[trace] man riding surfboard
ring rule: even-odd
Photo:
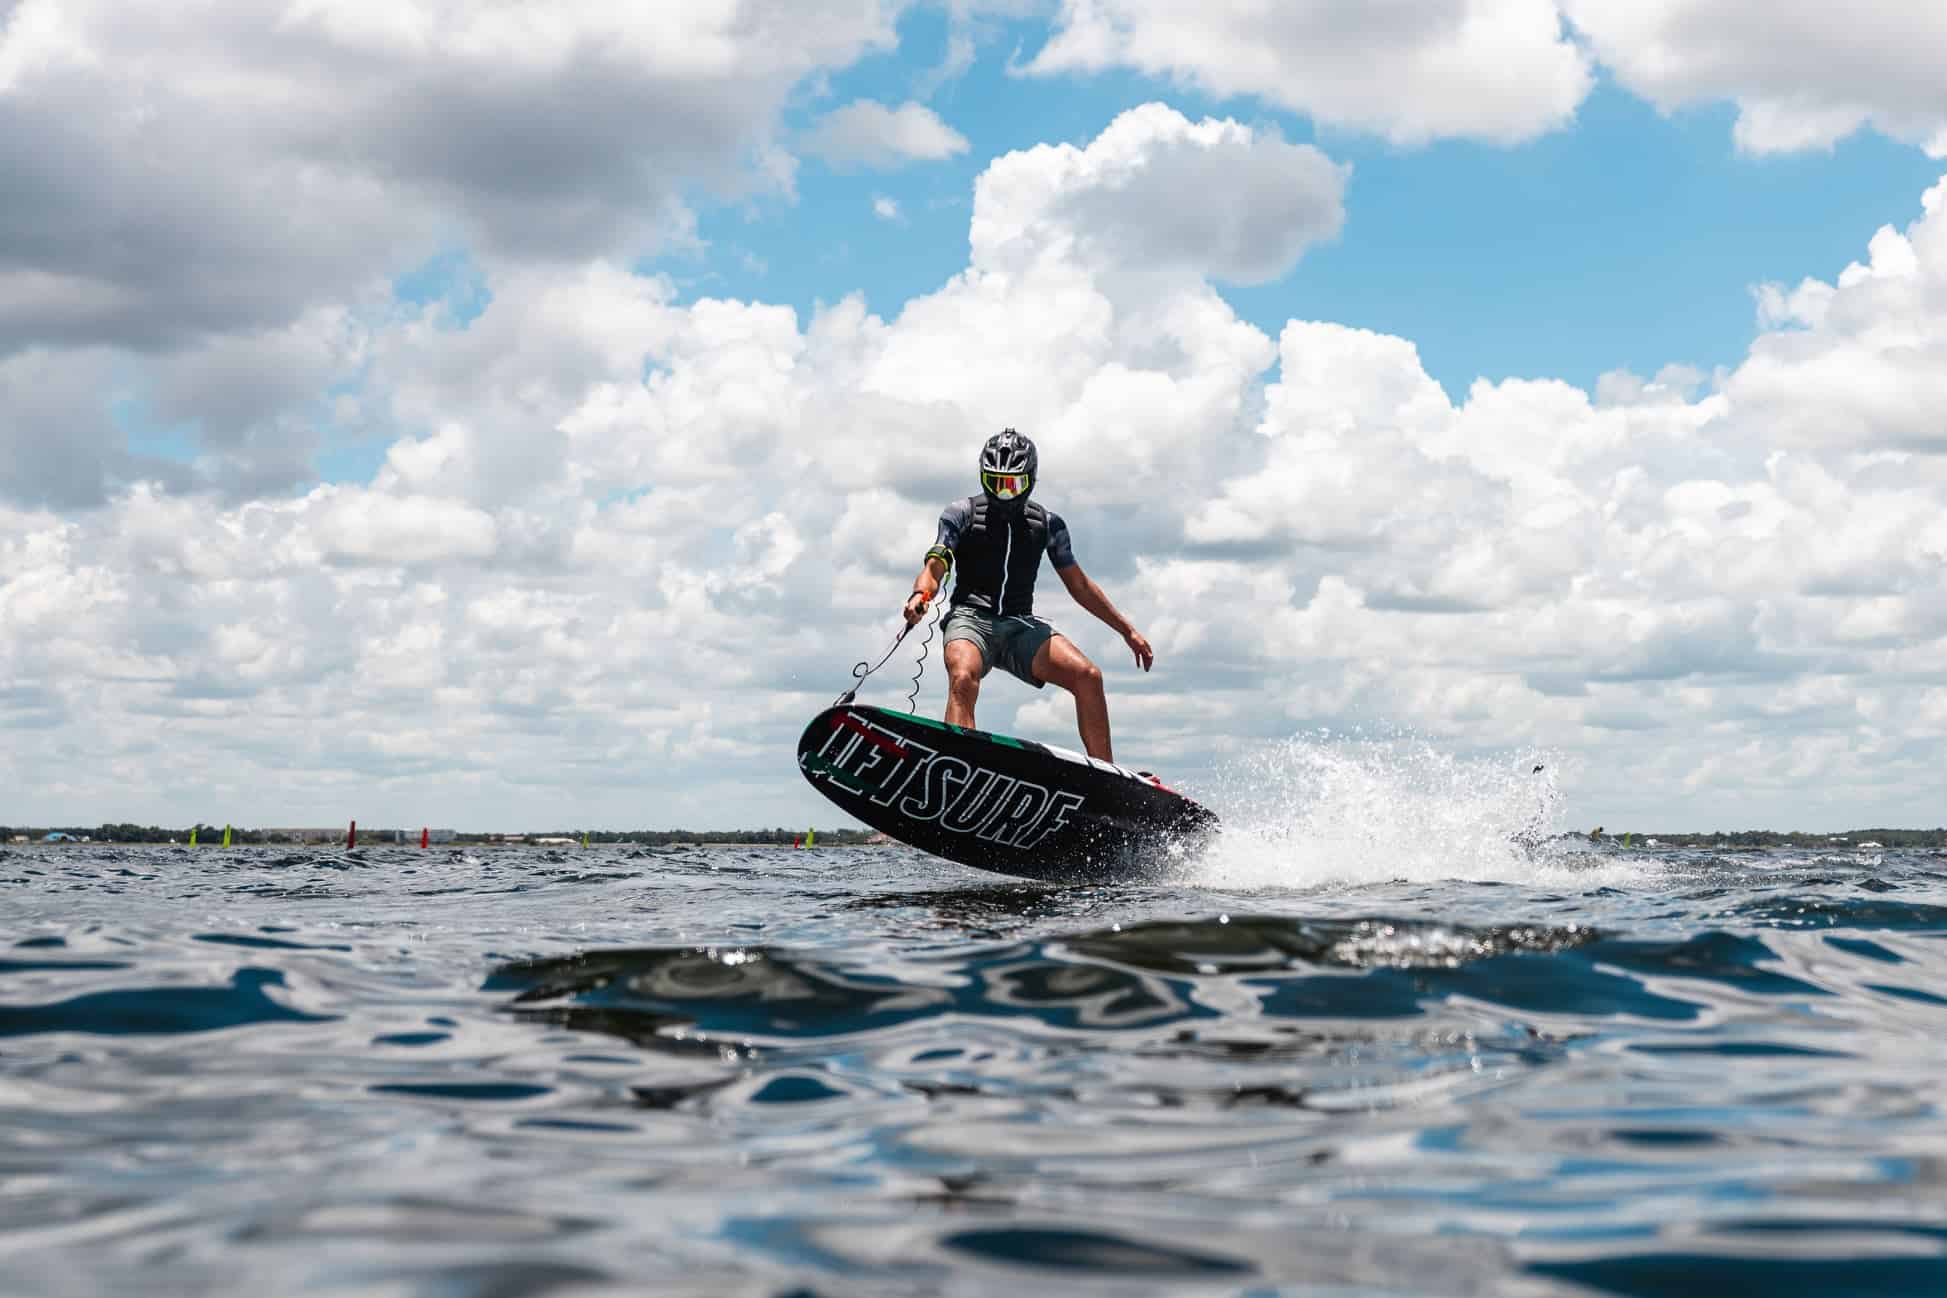
[[[920,619],[950,572],[956,574],[951,605],[945,621],[944,659],[949,680],[945,722],[972,729],[981,680],[997,665],[1036,689],[1052,681],[1075,698],[1078,732],[1088,755],[1112,762],[1110,729],[1102,672],[1078,647],[1033,612],[1033,587],[1044,552],[1075,602],[1120,634],[1145,673],[1153,666],[1153,652],[1147,640],[1124,618],[1074,558],[1068,530],[1060,516],[1027,499],[1036,484],[1039,457],[1032,440],[1010,428],[987,439],[980,456],[981,494],[948,504],[940,519],[937,542],[928,552],[902,614],[909,628]]]

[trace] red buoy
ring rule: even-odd
[[[356,848],[356,820],[351,820],[346,845],[348,851]]]
[[[422,850],[426,849],[429,845],[429,827],[422,827],[422,834],[420,844]]]

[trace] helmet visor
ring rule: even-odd
[[[1014,499],[1026,494],[1030,488],[1031,482],[1029,475],[1022,473],[1004,474],[992,472],[983,472],[982,479],[984,489],[995,498],[1005,501]]]

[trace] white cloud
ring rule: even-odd
[[[538,9],[424,0],[381,5],[318,1],[277,10],[245,0],[215,0],[187,19],[100,0],[24,0],[0,43],[0,153],[17,219],[0,250],[0,267],[34,272],[68,304],[68,320],[51,319],[48,300],[20,279],[0,302],[0,339],[28,328],[41,342],[56,324],[73,336],[153,346],[212,329],[282,325],[323,293],[383,270],[397,241],[413,244],[455,222],[485,247],[564,259],[652,248],[685,184],[748,184],[744,164],[767,143],[774,109],[800,77],[891,41],[889,9],[873,0],[835,0],[815,13],[778,1],[620,8],[579,0]]]
[[[1564,33],[1555,0],[1396,0],[1351,4],[1318,0],[1063,0],[1057,31],[1027,66],[1040,75],[1128,67],[1153,76],[1169,76],[1222,96],[1251,95],[1311,117],[1325,125],[1372,132],[1405,144],[1459,136],[1513,144],[1565,125],[1593,84],[1587,58]]]
[[[1947,6],[1901,0],[1867,0],[1838,7],[1809,0],[1561,0],[1566,13],[1623,85],[1665,110],[1728,99],[1740,107],[1736,136],[1741,149],[1760,154],[1828,147],[1864,125],[1924,147],[1933,158],[1947,156]]]
[[[1810,281],[1789,292],[1772,285],[1761,295],[1761,319],[1774,326],[1754,343],[1750,357],[1727,384],[1727,392],[1779,445],[1822,451],[1947,453],[1947,427],[1940,414],[1947,406],[1947,328],[1942,325],[1942,304],[1947,301],[1947,180],[1924,196],[1926,218],[1904,233],[1885,226],[1871,239],[1868,261],[1849,265],[1832,285]]]
[[[115,358],[104,349],[31,349],[0,357],[0,485],[0,505],[10,500],[32,505],[85,506],[100,500],[104,475],[120,477],[136,472],[126,433],[114,423],[99,395],[112,386],[116,369]]]
[[[1925,815],[1924,778],[1912,751],[1945,739],[1928,706],[1947,658],[1947,443],[1932,436],[1906,391],[1930,392],[1947,335],[1935,306],[1947,282],[1946,185],[1928,194],[1924,220],[1874,237],[1872,261],[1790,297],[1812,304],[1788,331],[1763,335],[1718,391],[1695,395],[1701,375],[1676,369],[1650,381],[1610,375],[1600,406],[1561,383],[1477,384],[1463,406],[1449,406],[1405,343],[1322,323],[1287,326],[1280,377],[1265,401],[1266,459],[1188,517],[1187,538],[1219,554],[1246,549],[1259,564],[1274,558],[1293,594],[1257,624],[1255,672],[1278,660],[1302,680],[1325,679],[1339,717],[1371,707],[1461,739],[1496,732],[1515,714],[1536,734],[1586,735],[1608,765],[1649,772],[1645,806],[1671,823],[1709,823],[1712,814],[1826,825],[1845,820],[1847,799],[1885,799]],[[1524,685],[1501,694],[1491,716],[1469,715],[1462,683],[1485,676]],[[1179,558],[1179,570],[1233,560]],[[1304,692],[1293,719],[1318,705]]]
[[[1597,398],[1559,380],[1479,383],[1457,404],[1427,376],[1411,341],[1324,321],[1292,321],[1273,340],[1235,315],[1210,280],[1275,273],[1337,226],[1342,176],[1328,160],[1265,132],[1148,107],[1121,117],[1086,145],[1042,147],[995,159],[976,185],[968,267],[888,320],[852,297],[805,317],[775,303],[680,299],[674,284],[599,258],[568,268],[486,261],[491,301],[463,333],[407,312],[351,336],[329,311],[255,337],[268,355],[354,355],[368,379],[360,401],[404,428],[372,483],[223,506],[138,486],[92,514],[0,507],[0,679],[0,717],[42,738],[0,749],[0,778],[32,816],[182,819],[246,793],[275,820],[524,823],[735,824],[820,814],[780,753],[861,655],[882,646],[942,503],[970,490],[980,436],[1013,423],[1040,440],[1046,502],[1069,517],[1081,560],[1160,648],[1156,674],[1130,672],[1117,642],[1047,582],[1046,611],[1109,670],[1120,750],[1193,785],[1241,745],[1319,723],[1402,722],[1449,748],[1535,743],[1587,757],[1573,805],[1612,821],[1636,806],[1668,825],[1799,824],[1930,814],[1947,716],[1947,461],[1913,401],[1947,366],[1947,186],[1836,278],[1763,294],[1769,327],[1734,370],[1606,376]],[[982,723],[1072,744],[1060,703],[993,681]],[[72,391],[95,379],[75,352],[46,372],[39,351],[0,363],[13,392]],[[1256,193],[1283,215],[1260,226],[1169,200],[1187,186]],[[939,706],[937,644],[921,707]]]
[[[434,497],[384,495],[329,486],[317,488],[311,498],[318,515],[305,531],[324,561],[407,568],[491,559],[496,553],[498,538],[495,518],[481,510],[456,501]]]
[[[873,100],[857,100],[823,116],[802,140],[803,149],[839,167],[891,168],[915,161],[938,161],[967,152],[968,139],[945,123],[931,108],[911,100],[892,110]]]
[[[881,194],[873,197],[872,209],[875,216],[882,220],[896,222],[903,219],[899,204],[894,200]]]
[[[321,388],[317,367],[355,363],[321,328],[385,309],[388,280],[460,240],[489,262],[577,264],[594,257],[633,258],[689,236],[688,195],[788,189],[791,169],[773,126],[784,97],[807,76],[893,44],[898,0],[744,0],[626,7],[580,0],[533,7],[437,0],[307,0],[277,7],[250,0],[212,0],[185,10],[93,0],[20,0],[0,30],[0,175],[5,177],[7,219],[0,226],[0,360],[29,349],[60,357],[104,348],[121,354],[118,396],[152,387],[194,411],[193,434],[217,459],[204,474],[239,490],[278,491],[306,478],[301,402]],[[1,490],[20,500],[97,501],[133,470],[108,437],[86,434],[58,457],[45,449],[65,425],[19,414],[0,422]]]
[[[195,731],[215,743],[208,761],[186,762],[156,789],[157,803],[266,758],[231,723],[240,715],[387,717],[385,745],[324,745],[298,760],[362,777],[378,798],[405,798],[442,744],[426,728],[460,719],[456,750],[545,749],[549,729],[612,746],[631,820],[707,816],[709,804],[642,805],[642,761],[722,735],[789,725],[882,622],[884,590],[904,583],[944,498],[966,489],[977,432],[1046,376],[1048,355],[1077,343],[1071,305],[1097,300],[1113,327],[1065,369],[1039,409],[1073,428],[1045,434],[1051,464],[1067,463],[1074,499],[1114,499],[1177,475],[1154,440],[1235,415],[1245,386],[1271,353],[1176,256],[1164,269],[1177,289],[1113,287],[1097,298],[1088,275],[1051,258],[1031,274],[991,268],[948,284],[891,325],[843,302],[801,325],[787,307],[705,300],[678,307],[670,284],[597,262],[572,274],[487,265],[492,300],[465,332],[440,327],[436,311],[383,326],[368,339],[364,401],[420,433],[396,441],[372,487],[317,488],[301,498],[217,510],[140,489],[109,511],[73,523],[23,522],[30,536],[58,536],[4,592],[59,618],[20,618],[46,637],[9,636],[19,675],[75,682],[58,693],[67,723],[105,747],[96,771],[132,770],[163,726]],[[1183,166],[1180,150],[1205,146],[1241,169],[1256,164],[1248,140],[1152,115],[1140,118],[1177,148],[1126,153],[1125,170]],[[1033,220],[1070,220],[1062,199],[1100,184],[1086,167],[1032,190],[1048,203]],[[910,362],[947,356],[968,397],[959,411],[942,402]],[[83,645],[148,645],[138,673],[105,680]],[[208,630],[243,623],[306,652],[260,666],[257,642]],[[484,773],[495,793],[468,792],[474,817],[495,815],[516,795]],[[992,317],[1017,341],[1007,348],[984,347],[982,320]],[[1092,428],[1090,411],[1128,412],[1121,430]],[[1115,568],[1108,529],[1095,537],[1098,571]],[[987,209],[1006,222],[1032,216],[996,199]],[[437,705],[423,724],[409,710]]]
[[[233,499],[301,489],[330,433],[320,396],[361,376],[366,336],[392,311],[391,279],[460,244],[497,272],[610,263],[697,241],[689,196],[789,191],[795,164],[780,142],[776,113],[795,87],[893,43],[902,0],[836,0],[813,8],[772,0],[618,8],[582,0],[535,9],[444,0],[311,0],[283,7],[215,0],[183,13],[97,0],[16,0],[0,33],[0,159],[9,216],[0,232],[1,493],[16,502],[85,506],[140,480],[218,488]],[[1320,120],[1408,141],[1457,135],[1514,141],[1565,120],[1588,87],[1585,62],[1544,0],[1392,0],[1376,5],[1141,4],[1072,0],[1031,66],[1044,72],[1126,65],[1303,110]],[[1629,85],[1667,107],[1728,96],[1745,106],[1739,137],[1764,150],[1824,142],[1861,122],[1932,147],[1947,121],[1935,70],[1947,32],[1935,11],[1881,1],[1860,8],[1575,0],[1569,9],[1590,46]],[[1061,183],[1061,204],[1008,235],[1026,249],[1066,236],[1077,264],[1165,267],[1247,284],[1274,276],[1339,223],[1342,187],[1322,157],[1237,124],[1158,127],[1135,118],[1063,165],[1094,169],[1093,185]],[[968,142],[923,104],[857,101],[824,118],[812,141],[863,164],[961,155]],[[956,37],[944,75],[964,68],[984,15],[1024,15],[1031,3],[949,3]],[[202,455],[193,468],[129,451],[129,426],[158,426]],[[1197,167],[1218,167],[1242,198],[1196,212]],[[1195,132],[1226,131],[1256,165],[1235,169]],[[1000,266],[1008,253],[989,240],[982,264]]]
[[[1324,126],[1371,132],[1405,145],[1458,137],[1511,145],[1567,125],[1594,84],[1593,65],[1600,61],[1624,87],[1665,110],[1727,100],[1739,106],[1736,140],[1755,155],[1823,148],[1866,126],[1947,158],[1947,7],[1892,0],[1837,6],[1809,0],[1395,0],[1349,5],[1330,0],[1062,0],[1055,31],[1025,69],[1043,75],[1128,68],[1225,96],[1249,96],[1307,115]]]
[[[1164,104],[1152,103],[1122,113],[1086,148],[1045,145],[996,160],[977,185],[972,233],[974,265],[985,269],[1018,270],[1042,261],[1079,264],[1100,272],[1184,271],[1250,284],[1276,278],[1290,269],[1308,246],[1336,235],[1344,221],[1343,194],[1348,171],[1311,146],[1289,144],[1274,130],[1254,128],[1229,120],[1190,121]]]

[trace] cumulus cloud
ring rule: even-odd
[[[872,0],[803,7],[767,2],[627,8],[576,2],[539,9],[418,0],[398,4],[306,3],[279,10],[240,0],[202,5],[193,21],[98,0],[24,0],[0,39],[0,168],[9,178],[11,220],[0,243],[0,343],[23,332],[152,346],[211,330],[283,324],[305,307],[394,262],[392,249],[456,220],[487,247],[565,259],[646,250],[687,183],[737,184],[741,165],[766,142],[776,104],[803,75],[891,41],[888,9]]]
[[[446,772],[472,769],[463,754],[521,733],[523,749],[572,730],[627,770],[676,750],[703,752],[715,737],[784,728],[826,683],[803,674],[807,662],[850,660],[929,539],[940,504],[967,489],[978,432],[1029,395],[1046,446],[1070,500],[1090,509],[1181,476],[1158,440],[1237,417],[1249,376],[1269,362],[1270,344],[1227,310],[1179,249],[1165,267],[1175,291],[1120,282],[1116,257],[1147,263],[1154,242],[1098,247],[1086,268],[1048,256],[1024,272],[983,264],[886,322],[847,300],[802,323],[789,308],[708,299],[679,307],[672,284],[597,261],[574,273],[492,267],[490,301],[464,332],[441,327],[437,309],[377,329],[362,354],[368,401],[416,432],[395,442],[374,482],[212,511],[142,488],[102,515],[56,525],[28,516],[16,553],[23,570],[0,592],[34,606],[65,605],[61,617],[21,617],[9,665],[24,679],[100,680],[95,644],[144,645],[140,666],[103,690],[60,691],[70,725],[109,738],[101,769],[133,769],[158,726],[203,728],[240,770],[261,759],[225,720],[262,711],[303,715],[325,703],[350,715],[394,716],[430,700],[453,725],[451,762],[432,762],[440,743],[324,746],[300,759],[354,773],[405,798],[429,763]],[[1003,169],[983,179],[983,209],[1010,228],[1076,219],[1066,201],[1101,182],[1062,154],[1042,153],[1027,165],[1052,169],[1010,201]],[[1146,113],[1142,136],[1208,149],[1243,170],[1256,160],[1240,136]],[[697,760],[692,802],[734,822],[749,772]],[[1097,572],[1128,571],[1121,541],[1173,523],[1162,515],[1124,528],[1105,519],[1087,538]],[[1134,148],[1121,159],[1125,172],[1182,166],[1177,153]],[[255,639],[212,630],[241,623],[300,650],[268,657]],[[218,777],[216,756],[175,771],[185,787]],[[1102,315],[1096,338],[1076,329],[1075,308]],[[934,364],[954,371],[953,396],[926,380]],[[1072,359],[1051,376],[1047,358],[1066,349]],[[1233,239],[1218,261],[1248,257]],[[636,801],[625,819],[660,814]]]
[[[872,100],[858,100],[824,115],[805,136],[801,144],[805,151],[841,168],[859,167],[888,168],[915,161],[937,161],[965,153],[969,146],[967,139],[944,122],[933,109],[911,100],[894,109]]]
[[[1723,100],[1738,104],[1737,143],[1757,155],[1826,147],[1866,126],[1947,158],[1947,9],[1892,0],[1837,7],[1808,0],[1389,0],[1355,5],[1316,0],[1270,5],[1244,0],[1063,0],[1054,33],[1024,67],[1042,75],[1124,68],[1189,84],[1219,96],[1250,96],[1306,115],[1325,126],[1370,132],[1405,145],[1455,137],[1514,144],[1566,125],[1594,85],[1594,65],[1604,64],[1622,86],[1666,111]]]
[[[1763,330],[1743,363],[1721,374],[1609,375],[1595,396],[1559,380],[1479,382],[1457,403],[1426,375],[1412,341],[1319,320],[1289,321],[1274,339],[1235,315],[1211,280],[1275,272],[1336,226],[1342,176],[1330,162],[1260,131],[1148,107],[1120,118],[1085,145],[1034,148],[994,160],[976,184],[968,266],[888,319],[851,297],[806,316],[764,301],[682,300],[672,283],[602,258],[565,270],[489,263],[490,301],[466,331],[442,327],[436,308],[384,320],[359,345],[368,402],[404,428],[373,481],[215,507],[143,485],[83,516],[0,504],[0,678],[0,714],[41,737],[0,750],[0,781],[37,805],[179,820],[230,797],[298,819],[617,824],[795,822],[819,807],[780,755],[857,659],[884,643],[943,503],[972,489],[979,438],[1006,423],[1038,437],[1046,501],[1070,520],[1080,559],[1159,647],[1155,674],[1130,672],[1116,640],[1047,584],[1046,611],[1109,671],[1120,746],[1195,788],[1244,745],[1319,724],[1403,723],[1454,749],[1537,744],[1587,758],[1574,798],[1672,825],[1835,824],[1862,806],[1918,817],[1934,803],[1947,708],[1947,458],[1891,382],[1900,372],[1923,390],[1947,346],[1947,187],[1835,278],[1762,293]],[[1063,702],[994,683],[981,705],[983,725],[1073,744]],[[1263,226],[1163,201],[1183,185],[1258,194],[1284,214]],[[341,337],[328,314],[262,344],[328,355]],[[920,706],[940,706],[937,655]]]
[[[1865,125],[1923,147],[1933,157],[1947,157],[1947,79],[1940,72],[1947,55],[1947,8],[1898,0],[1868,0],[1843,7],[1793,0],[1561,0],[1566,14],[1623,85],[1667,111],[1698,103],[1729,100],[1740,107],[1735,136],[1741,148],[1758,155],[1827,147]]]
[[[1250,95],[1309,116],[1326,125],[1379,134],[1400,144],[1459,137],[1511,144],[1565,125],[1594,83],[1586,55],[1564,33],[1555,0],[1395,0],[1350,4],[1327,0],[1290,0],[1274,5],[1248,0],[1063,0],[1056,32],[1027,65],[1029,73],[1048,74],[1126,67],[1154,76],[1172,77],[1220,96]]]
[[[100,350],[75,352],[35,349],[0,358],[0,485],[0,501],[73,508],[100,500],[104,479],[122,479],[135,468],[126,449],[127,437],[96,397],[113,380],[113,358]]]
[[[1925,218],[1904,232],[1885,226],[1871,238],[1868,260],[1848,265],[1832,285],[1810,280],[1790,291],[1767,285],[1761,295],[1761,320],[1769,326],[1727,386],[1727,393],[1781,445],[1820,451],[1947,453],[1947,428],[1940,415],[1947,406],[1947,328],[1940,323],[1947,295],[1947,181],[1923,196]]]
[[[137,480],[214,487],[234,497],[301,490],[333,432],[321,399],[364,375],[366,336],[393,311],[392,280],[458,244],[498,271],[613,263],[696,240],[690,196],[790,191],[794,166],[774,123],[792,88],[892,43],[901,0],[835,0],[813,7],[770,0],[617,9],[585,0],[538,9],[442,0],[313,0],[282,7],[214,0],[186,13],[93,0],[10,0],[0,31],[0,362],[13,397],[0,421],[0,494],[17,503],[97,504]],[[1125,66],[1304,111],[1321,122],[1409,141],[1457,136],[1514,142],[1567,120],[1589,85],[1587,62],[1547,0],[1387,0],[1382,5],[1134,4],[1124,0],[1069,0],[1029,68],[1040,73]],[[1759,151],[1826,143],[1862,123],[1938,149],[1947,119],[1935,70],[1947,35],[1938,15],[1884,2],[1850,8],[1562,0],[1589,49],[1627,85],[1666,107],[1728,97],[1743,105],[1739,139]],[[1343,185],[1324,158],[1237,124],[1158,126],[1137,119],[1064,159],[1090,174],[1012,232],[979,223],[981,265],[1005,265],[1004,239],[1091,267],[1167,267],[1244,284],[1273,277],[1339,224]],[[961,155],[968,143],[924,104],[859,100],[822,118],[807,143],[848,166]],[[1014,0],[954,0],[947,76],[964,67],[984,18],[1032,11]],[[165,428],[203,457],[193,468],[130,452],[128,410]],[[1237,197],[1194,211],[1200,168],[1219,168]],[[1253,165],[1235,168],[1195,133],[1216,130]]]
[[[569,264],[647,254],[690,229],[686,195],[788,188],[791,172],[772,125],[785,95],[806,76],[892,44],[896,0],[830,0],[812,8],[787,0],[619,7],[582,0],[536,8],[439,0],[311,0],[287,6],[215,0],[188,11],[94,0],[19,0],[0,29],[0,171],[7,197],[0,223],[0,358],[26,350],[119,349],[169,397],[194,395],[194,432],[232,464],[211,468],[271,491],[292,485],[290,407],[275,398],[318,390],[317,365],[351,359],[316,334],[330,312],[380,310],[391,278],[460,238],[487,262]],[[121,478],[118,457],[91,437],[59,463],[35,446],[62,436],[60,426],[13,417],[0,445],[27,476],[4,479],[15,499],[97,500]]]
[[[981,178],[976,194],[972,234],[974,265],[1001,269],[1025,267],[1043,259],[1078,262],[1098,271],[1178,270],[1244,283],[1272,280],[1290,269],[1308,246],[1337,235],[1344,221],[1343,196],[1348,170],[1310,145],[1289,144],[1277,132],[1225,120],[1192,122],[1164,104],[1152,103],[1123,113],[1087,147],[1045,145],[997,160]]]
[[[1325,681],[1333,715],[1405,708],[1454,737],[1497,730],[1514,714],[1538,731],[1579,736],[1655,775],[1654,810],[1687,800],[1704,817],[1711,797],[1763,801],[1783,823],[1805,823],[1828,788],[1899,790],[1916,816],[1925,803],[1911,745],[1943,738],[1934,717],[1947,654],[1947,532],[1940,521],[1947,450],[1921,412],[1941,364],[1940,292],[1947,284],[1947,185],[1927,194],[1921,221],[1874,236],[1870,261],[1848,267],[1834,283],[1771,291],[1770,330],[1711,392],[1694,372],[1608,376],[1600,403],[1564,383],[1478,383],[1456,407],[1429,381],[1408,343],[1320,322],[1288,324],[1261,425],[1266,457],[1186,518],[1191,552],[1170,562],[1179,586],[1199,567],[1230,573],[1235,549],[1280,565],[1277,583],[1235,572],[1277,603],[1258,624],[1255,657]],[[1299,691],[1292,717],[1317,716],[1318,691]],[[1472,701],[1492,681],[1493,713],[1480,716]]]

